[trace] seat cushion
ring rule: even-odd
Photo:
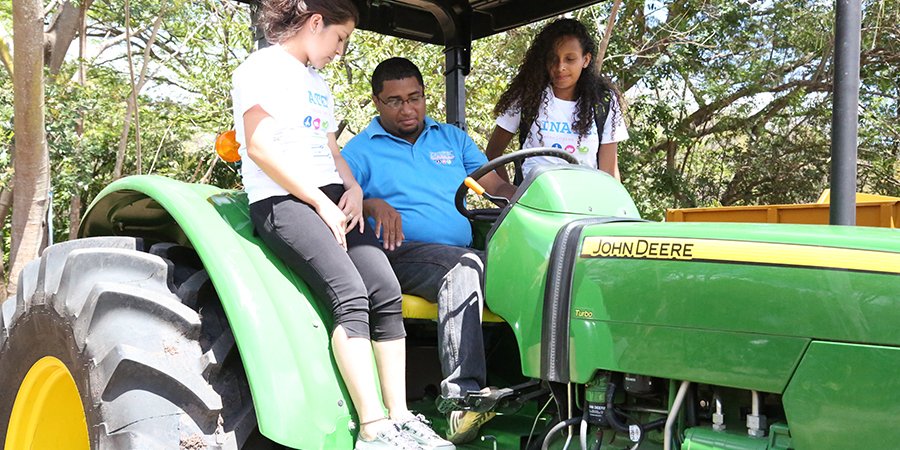
[[[429,302],[422,297],[404,294],[402,301],[402,314],[405,319],[414,319],[437,320],[438,311],[436,303]],[[505,321],[485,307],[482,316],[482,322],[498,323],[502,323]]]

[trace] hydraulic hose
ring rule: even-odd
[[[560,422],[549,430],[542,444],[541,450],[548,450],[554,434],[555,434],[564,428],[575,425],[577,423],[582,420],[582,417],[573,417]]]
[[[665,423],[664,440],[664,450],[671,450],[672,428],[678,415],[687,390],[690,385],[690,381],[682,381],[671,408]]]
[[[622,422],[615,413],[613,402],[615,391],[615,384],[610,383],[607,391],[606,418],[608,423],[616,430],[622,432],[629,432],[629,426]],[[666,420],[663,418],[644,424],[636,424],[641,430],[641,437],[648,431],[658,429],[665,425]]]
[[[588,416],[588,408],[587,401],[585,398],[585,404],[583,409],[583,413],[580,428],[580,444],[581,450],[587,450],[587,440],[588,424],[587,420]]]
[[[617,431],[622,432],[628,432],[628,427],[624,423],[619,420],[617,416],[613,412],[614,404],[613,404],[616,387],[614,383],[609,383],[606,394],[607,397],[605,417],[610,425]]]
[[[760,414],[760,397],[758,391],[753,390],[751,391],[752,397],[752,407],[751,409],[752,415],[757,416]]]

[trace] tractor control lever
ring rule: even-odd
[[[496,196],[490,194],[474,179],[470,177],[465,177],[464,184],[477,195],[482,196],[486,198],[499,207],[502,208],[509,204],[509,199],[504,197]]]

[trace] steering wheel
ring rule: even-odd
[[[502,156],[488,162],[469,175],[469,178],[476,180],[496,169],[510,163],[521,162],[531,157],[544,156],[555,157],[560,158],[571,164],[578,165],[578,161],[575,157],[568,153],[558,149],[550,147],[538,147],[540,148],[523,149]],[[465,205],[465,199],[468,188],[464,181],[459,187],[455,196],[455,205],[457,209],[462,215],[471,220],[488,220],[493,221],[498,217],[502,208],[494,208],[471,210],[467,209]],[[507,204],[509,200],[502,198],[498,200],[505,200]]]

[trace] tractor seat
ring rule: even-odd
[[[402,297],[402,316],[406,319],[420,319],[436,321],[438,315],[437,304],[429,302],[422,297],[404,294]],[[482,314],[482,322],[497,323],[504,323],[503,319],[492,312],[485,307]]]

